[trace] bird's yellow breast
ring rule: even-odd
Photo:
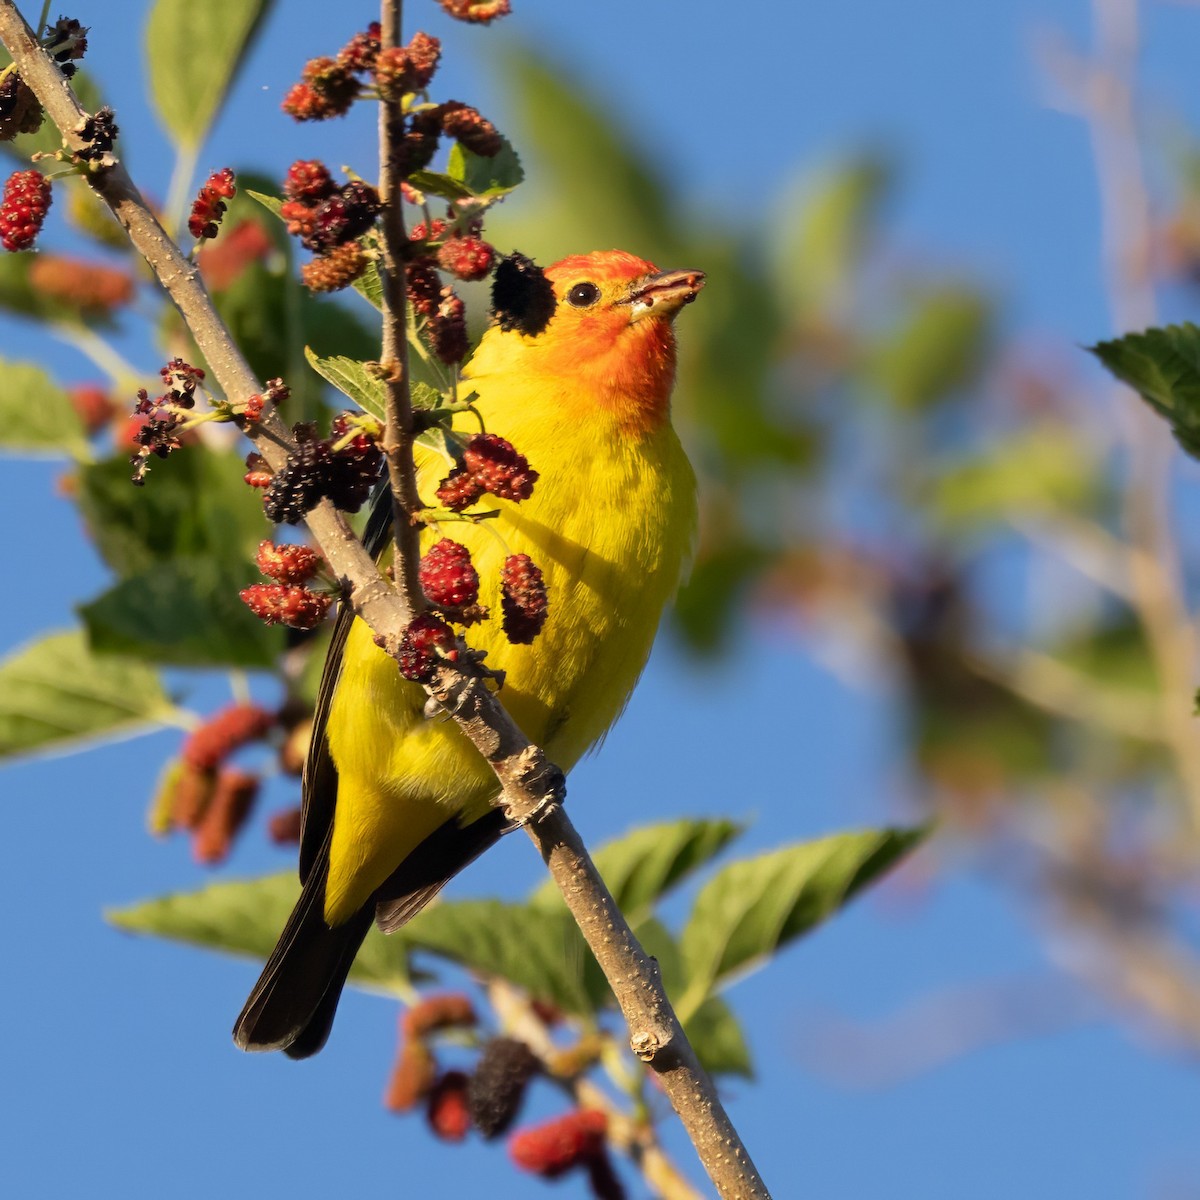
[[[501,700],[527,736],[567,770],[602,737],[624,706],[649,653],[663,608],[676,590],[690,550],[695,523],[695,486],[690,466],[667,420],[634,434],[610,411],[595,409],[583,420],[569,380],[510,384],[511,372],[471,377],[489,431],[510,439],[541,475],[530,499],[520,504],[486,498],[500,516],[479,523],[449,522],[423,532],[423,547],[445,536],[467,545],[481,580],[481,599],[493,617],[468,631],[469,643],[488,652],[487,664],[506,673]],[[409,852],[452,814],[467,822],[484,814],[498,787],[489,767],[451,721],[423,717],[424,691],[399,677],[395,663],[374,646],[367,626],[356,621],[346,645],[342,674],[331,704],[327,738],[339,778],[326,906],[326,918],[335,925],[358,909]],[[501,630],[500,571],[506,555],[528,554],[544,573],[550,605],[545,627],[531,646],[510,644]],[[421,494],[429,497],[451,464],[427,451],[419,463]]]

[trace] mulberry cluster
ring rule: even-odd
[[[313,629],[325,619],[333,600],[332,594],[313,592],[302,586],[275,584],[252,584],[239,593],[240,597],[253,613],[268,625],[283,624],[296,629]]]
[[[476,236],[450,238],[442,244],[437,253],[437,263],[441,269],[463,281],[477,281],[486,277],[492,269],[495,257],[494,247]]]
[[[358,434],[336,450],[333,444],[344,442],[350,429],[351,414],[343,414],[334,420],[331,439],[317,439],[313,425],[301,425],[293,428],[298,444],[283,468],[271,478],[264,496],[264,510],[273,522],[295,524],[321,500],[326,498],[343,511],[357,511],[367,499],[379,473],[382,456],[377,444],[364,434]]]
[[[606,1153],[607,1117],[601,1110],[577,1110],[563,1116],[520,1131],[509,1140],[509,1155],[519,1168],[546,1178],[556,1178]]]
[[[441,658],[452,662],[457,659],[457,644],[454,632],[444,620],[432,613],[423,613],[414,618],[402,634],[398,658],[399,669],[402,676],[416,683],[427,683],[431,681]]]
[[[283,186],[285,200],[280,210],[289,232],[300,239],[303,245],[317,254],[318,258],[301,269],[304,282],[313,291],[333,291],[346,287],[366,269],[368,259],[357,240],[372,227],[381,209],[378,191],[362,181],[354,180],[340,186],[336,185],[325,165],[316,160],[300,160],[291,165]]]
[[[230,167],[211,173],[192,205],[188,223],[189,232],[198,240],[215,238],[219,231],[219,225],[227,207],[225,201],[232,198],[235,193],[235,175]]]
[[[30,249],[40,231],[52,199],[50,183],[38,170],[30,169],[16,172],[8,177],[0,203],[0,242],[7,251],[13,252]]]
[[[501,572],[502,586],[501,602],[503,622],[502,627],[509,640],[515,644],[531,644],[544,626],[548,613],[548,599],[543,574],[527,554],[515,554],[507,558]]]
[[[528,499],[539,476],[537,471],[531,468],[526,458],[508,440],[493,434],[477,434],[469,440],[463,454],[463,465],[453,470],[440,484],[436,494],[439,502],[453,511],[460,512],[474,504],[487,492],[506,500],[521,501]]]
[[[278,406],[285,402],[290,396],[290,389],[281,378],[275,378],[266,381],[263,393],[254,393],[246,399],[242,411],[234,415],[232,419],[243,429],[248,423],[259,422],[267,403]]]
[[[378,53],[373,66],[375,83],[383,99],[396,100],[404,95],[427,89],[434,75],[440,58],[441,48],[439,39],[418,31],[406,47],[393,47]]]
[[[404,119],[404,124],[395,133],[404,172],[410,174],[426,167],[435,155],[443,135],[458,141],[466,150],[483,157],[494,157],[503,147],[503,140],[496,127],[475,108],[460,101],[448,101],[428,108],[419,109]]]
[[[310,547],[298,544],[277,545],[269,540],[264,540],[259,545],[255,562],[262,574],[282,584],[299,585],[309,582],[325,564],[320,555]]]
[[[517,1115],[528,1084],[541,1067],[537,1057],[523,1041],[506,1037],[498,1037],[486,1042],[468,1086],[468,1103],[472,1124],[488,1139],[494,1138],[507,1130]]]
[[[346,113],[361,93],[361,86],[353,71],[334,58],[318,57],[309,61],[303,69],[301,80],[290,89],[281,104],[282,110],[298,121],[326,120]]]
[[[270,469],[265,458],[260,453],[252,452],[247,455],[245,464],[247,469],[243,478],[245,483],[249,486],[256,489],[264,489],[269,486],[273,478],[273,473]]]
[[[264,739],[275,723],[275,715],[254,704],[239,704],[220,711],[188,736],[179,759],[167,770],[150,820],[155,831],[165,833],[177,828],[193,834],[193,854],[200,863],[213,864],[223,861],[251,812],[261,783],[257,775],[228,764],[228,759],[243,746]]]
[[[190,410],[195,406],[195,391],[205,377],[205,372],[177,357],[159,370],[166,391],[152,400],[145,388],[138,391],[134,415],[145,419],[134,436],[139,449],[130,459],[133,468],[132,481],[139,486],[144,484],[151,454],[164,459],[180,445],[179,432],[183,412]]]
[[[135,282],[127,272],[101,264],[53,254],[41,253],[31,262],[28,278],[31,287],[42,296],[72,308],[93,319],[102,319],[132,302],[135,292]]]
[[[488,610],[478,605],[479,589],[479,577],[466,546],[444,537],[424,555],[419,566],[419,580],[427,600],[450,620],[462,625],[469,625],[487,618]]]
[[[40,128],[44,118],[44,111],[33,92],[16,71],[9,71],[0,81],[0,141],[10,141],[20,134],[33,133]]]
[[[443,9],[451,16],[462,21],[474,23],[488,23],[511,13],[511,0],[440,0]]]

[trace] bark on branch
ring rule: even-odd
[[[521,732],[479,675],[446,663],[429,688],[493,767],[502,787],[500,802],[514,819],[524,822],[613,990],[630,1031],[633,1051],[656,1073],[720,1195],[728,1200],[769,1200],[769,1195],[666,997],[656,963],[639,945],[561,806],[565,791],[562,774]],[[380,143],[383,150],[384,242],[392,254],[383,263],[385,355],[392,354],[394,381],[389,383],[387,454],[393,492],[408,532],[397,531],[396,589],[387,582],[339,512],[325,500],[307,516],[307,526],[355,611],[371,627],[384,651],[396,658],[402,634],[414,614],[415,533],[408,522],[417,496],[411,454],[402,263],[396,254],[404,231],[399,217],[398,168],[387,134],[386,105]],[[158,222],[118,158],[88,173],[88,182],[121,224],[180,313],[212,373],[230,400],[243,400],[263,390],[214,307],[197,270]],[[72,152],[86,148],[81,132],[86,112],[11,0],[0,0],[0,40]],[[270,405],[246,434],[274,469],[281,468],[294,444],[288,428]],[[383,28],[390,44],[399,43],[400,0],[383,0]]]

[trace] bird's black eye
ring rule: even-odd
[[[594,305],[600,297],[600,289],[594,284],[590,282],[585,282],[574,285],[566,296],[568,301],[573,307],[584,308]]]

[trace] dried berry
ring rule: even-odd
[[[494,249],[490,244],[476,237],[458,237],[447,240],[438,250],[437,260],[440,268],[464,281],[477,281],[483,279],[491,270],[494,259]]]
[[[75,161],[83,163],[101,163],[113,148],[119,132],[112,109],[105,106],[85,118],[79,132],[86,145],[72,156]]]
[[[258,776],[233,768],[225,768],[217,776],[211,800],[202,819],[196,828],[192,844],[193,855],[199,863],[214,865],[226,859],[235,839],[251,813],[260,785]]]
[[[482,157],[493,157],[503,148],[503,141],[495,126],[485,118],[473,107],[457,101],[449,101],[440,106],[442,132],[458,141],[467,150]]]
[[[557,303],[553,286],[543,270],[531,259],[519,253],[514,253],[500,260],[496,267],[492,287],[492,302],[493,316],[503,331],[515,330],[527,336],[536,336],[544,330],[553,316]]]
[[[358,242],[351,241],[342,245],[336,246],[301,267],[301,279],[311,292],[326,293],[341,290],[349,286],[365,272],[369,259]]]
[[[511,10],[511,0],[440,0],[441,5],[449,15],[465,22],[487,23],[509,14]]]
[[[211,173],[192,205],[188,223],[189,232],[198,240],[215,238],[219,231],[219,225],[227,209],[226,201],[235,195],[235,175],[230,167]]]
[[[479,589],[479,577],[472,563],[469,550],[464,545],[444,537],[424,555],[419,566],[419,579],[426,597],[431,605],[444,609],[460,609],[477,602]]]
[[[315,593],[301,586],[278,584],[254,584],[240,591],[239,595],[249,608],[268,625],[282,624],[299,629],[313,629],[323,621],[331,605],[333,596],[323,593]]]
[[[478,1021],[469,995],[454,992],[435,994],[424,998],[406,1010],[401,1019],[402,1034],[409,1039],[421,1038],[434,1031],[449,1028],[472,1028]]]
[[[485,1138],[493,1138],[506,1131],[517,1116],[528,1083],[540,1067],[538,1058],[524,1042],[512,1038],[496,1037],[485,1044],[468,1088],[468,1101],[472,1122]]]
[[[400,672],[405,678],[420,683],[430,682],[441,657],[454,661],[456,657],[456,640],[453,630],[440,618],[430,613],[418,615],[408,626],[402,635],[398,660]]]
[[[274,714],[258,705],[250,704],[235,704],[220,711],[189,734],[181,750],[181,758],[189,766],[199,771],[213,771],[239,748],[264,737],[274,724]]]
[[[518,554],[507,557],[501,572],[503,629],[510,642],[517,644],[531,644],[544,625],[548,614],[548,597],[542,573],[527,554]]]
[[[281,583],[297,585],[306,583],[325,565],[320,555],[308,546],[293,544],[276,545],[268,539],[260,543],[256,556],[256,564],[263,574]]]
[[[443,362],[450,364],[460,362],[468,354],[469,346],[465,315],[465,304],[451,288],[443,288],[436,312],[429,319],[428,330],[436,356]]]
[[[317,204],[332,195],[337,189],[328,168],[319,160],[297,160],[290,166],[283,184],[283,194],[287,200],[301,202],[307,205]]]
[[[491,434],[477,434],[470,439],[464,451],[464,466],[483,490],[502,499],[521,501],[530,498],[539,473],[531,468],[526,458],[507,439]]]
[[[30,248],[40,231],[52,199],[49,181],[36,169],[15,172],[7,178],[0,204],[0,242],[7,251],[14,252]]]
[[[509,1155],[519,1168],[546,1178],[555,1178],[599,1155],[604,1151],[607,1128],[607,1118],[604,1112],[597,1110],[577,1110],[561,1117],[517,1132],[509,1140]]]
[[[435,1082],[429,1094],[427,1104],[427,1117],[430,1127],[439,1138],[448,1141],[462,1141],[471,1127],[470,1117],[467,1104],[468,1077],[462,1071],[448,1071]]]
[[[75,73],[73,61],[83,58],[88,47],[87,36],[89,29],[75,19],[60,17],[47,31],[43,39],[43,46],[68,78]]]

